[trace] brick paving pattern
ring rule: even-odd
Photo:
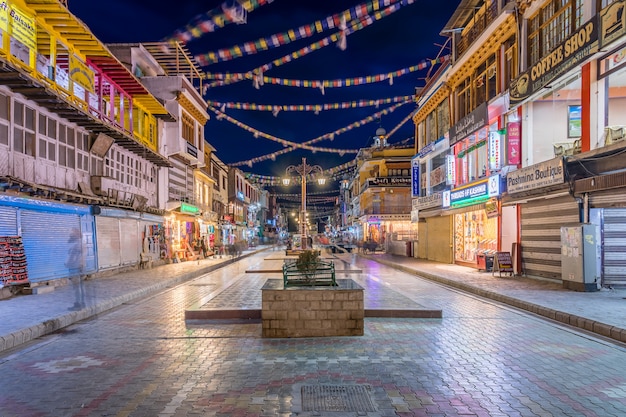
[[[344,258],[364,272],[351,277],[374,292],[379,289],[385,302],[393,304],[393,293],[401,304],[406,298],[417,304],[444,310],[443,319],[366,319],[364,336],[290,339],[263,339],[259,322],[221,321],[184,323],[184,310],[218,299],[229,308],[257,304],[246,296],[265,278],[245,272],[248,266],[262,262],[263,254],[251,254],[246,258],[192,280],[176,278],[192,265],[154,268],[148,278],[154,288],[144,292],[140,282],[131,283],[132,279],[113,281],[135,296],[116,308],[104,310],[105,299],[126,297],[118,293],[122,288],[96,289],[85,312],[67,313],[74,318],[90,318],[0,353],[0,416],[16,416],[400,416],[626,416],[626,348],[622,344],[512,308],[500,302],[470,295],[397,269],[403,260],[389,257],[374,260],[349,256]],[[366,386],[375,411],[304,411],[302,386]],[[531,282],[508,280],[518,299],[529,305],[544,297],[543,305],[555,309],[570,295],[570,309],[584,295],[593,306],[590,319],[596,321],[596,313],[610,314],[595,302],[607,299],[604,294],[579,294],[554,288],[543,292]],[[50,294],[24,297],[16,301],[47,300],[49,310],[67,309],[74,301],[60,289]],[[449,266],[447,274],[462,273],[494,292],[499,284],[489,285],[489,277]],[[14,300],[0,306],[4,313],[18,314]],[[340,399],[321,399],[341,407]],[[209,260],[195,268],[204,268],[216,261]],[[394,261],[395,269],[380,262]],[[156,288],[156,281],[166,281],[162,288]],[[35,317],[44,317],[43,309]]]

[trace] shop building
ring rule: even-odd
[[[417,256],[458,263],[479,268],[481,259],[511,245],[517,221],[515,213],[502,210],[500,198],[504,188],[504,176],[513,163],[505,152],[513,149],[513,141],[506,128],[511,119],[507,90],[511,79],[517,74],[517,28],[514,3],[505,1],[488,1],[480,2],[462,1],[440,34],[448,37],[451,48],[450,63],[431,79],[418,98],[419,108],[413,119],[416,126],[416,157],[413,175],[414,189],[414,218],[418,219],[421,241],[418,245]],[[436,245],[440,249],[430,249]]]
[[[5,233],[19,237],[24,247],[31,284],[73,276],[96,273],[104,269],[135,265],[139,262],[144,239],[163,223],[156,195],[159,171],[171,165],[159,151],[159,127],[164,119],[171,117],[167,110],[109,51],[93,34],[60,3],[44,3],[28,1],[7,1],[2,13],[20,16],[20,19],[5,19],[6,27],[0,28],[0,132],[0,215]],[[117,262],[105,257],[106,251],[114,246],[113,236],[104,232],[106,219],[117,217],[118,226],[117,243],[130,249]],[[81,260],[80,267],[67,266],[65,252],[70,242],[77,245]],[[120,234],[120,219],[131,224],[132,234]],[[121,217],[120,212],[135,214]]]
[[[537,2],[520,10],[526,23],[523,27],[524,48],[527,58],[525,69],[511,84],[511,110],[518,113],[523,144],[522,171],[508,173],[507,183],[514,184],[505,198],[506,204],[517,206],[520,215],[521,269],[526,273],[566,281],[563,260],[564,242],[560,233],[562,227],[584,223],[594,223],[599,229],[600,261],[594,284],[615,286],[626,284],[625,254],[619,230],[626,225],[626,220],[623,216],[626,164],[621,156],[626,145],[623,141],[624,114],[623,110],[624,96],[622,92],[625,82],[621,57],[624,44],[624,2],[597,3],[597,8],[578,2],[565,2],[556,7],[550,2]],[[549,22],[565,22],[558,31],[549,29]]]
[[[414,152],[412,147],[397,147],[387,143],[386,132],[382,127],[376,130],[372,147],[360,149],[357,158],[357,168],[355,172],[354,191],[354,199],[358,200],[358,204],[353,209],[353,217],[358,223],[357,234],[359,240],[371,244],[375,244],[389,253],[411,256],[413,242],[417,240],[417,226],[410,221],[411,201],[411,158]]]
[[[210,212],[210,201],[211,179],[200,170],[207,164],[205,147],[210,146],[204,139],[204,126],[209,118],[206,109],[207,105],[198,90],[202,88],[200,68],[186,49],[180,45],[167,45],[168,54],[164,54],[165,45],[158,43],[143,43],[141,44],[112,44],[107,46],[117,57],[128,65],[130,71],[138,76],[145,87],[156,97],[161,100],[172,117],[163,123],[163,138],[161,150],[170,163],[170,169],[161,171],[159,179],[159,195],[165,201],[161,201],[167,212],[165,228],[167,247],[165,254],[167,260],[183,261],[201,256],[201,240],[206,237],[211,225],[215,229],[215,218]]]

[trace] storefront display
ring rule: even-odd
[[[472,263],[476,263],[478,254],[492,255],[497,251],[498,233],[498,218],[488,218],[485,210],[477,210],[454,215],[455,257],[456,261]]]

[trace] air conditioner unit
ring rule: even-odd
[[[117,183],[116,180],[110,177],[102,176],[91,176],[90,180],[91,186],[92,191],[97,195],[102,196],[108,196],[108,190],[116,188]]]

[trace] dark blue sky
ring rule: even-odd
[[[405,6],[398,11],[349,36],[347,40],[347,49],[343,51],[332,45],[287,64],[268,71],[265,76],[304,80],[330,80],[386,74],[436,57],[445,39],[438,35],[460,0],[417,0],[414,4]],[[69,0],[70,11],[87,24],[97,37],[106,43],[157,41],[169,36],[198,16],[221,5],[223,0],[200,1],[194,0],[165,1],[161,0],[108,0],[105,7],[101,2]],[[294,29],[366,2],[366,0],[274,0],[271,4],[263,6],[249,14],[245,25],[230,24],[187,44],[192,54],[201,54]],[[243,81],[231,86],[215,87],[207,92],[205,99],[223,102],[241,102],[276,105],[333,103],[356,100],[372,100],[413,94],[416,87],[422,87],[428,69],[393,79],[393,86],[387,81],[370,85],[328,89],[323,93],[318,89],[265,85],[256,90],[250,81]],[[366,107],[354,109],[325,111],[317,115],[311,112],[280,112],[276,117],[270,112],[227,109],[228,115],[259,130],[290,141],[301,143],[369,116],[383,108]],[[257,137],[213,115],[205,128],[207,138],[224,162],[233,163],[265,155],[283,149],[283,145]],[[355,154],[340,155],[332,153],[297,150],[268,161],[241,167],[244,171],[264,175],[282,176],[288,165],[300,162],[302,157],[307,157],[307,161],[329,169],[353,159]],[[304,47],[335,32],[329,31],[251,56],[203,67],[207,73],[245,72]],[[354,149],[369,146],[379,124],[375,121],[335,137],[334,141],[323,141],[314,145],[325,148]],[[411,102],[382,118],[381,124],[389,132],[416,107]],[[413,136],[414,125],[409,121],[388,140],[393,144]]]

